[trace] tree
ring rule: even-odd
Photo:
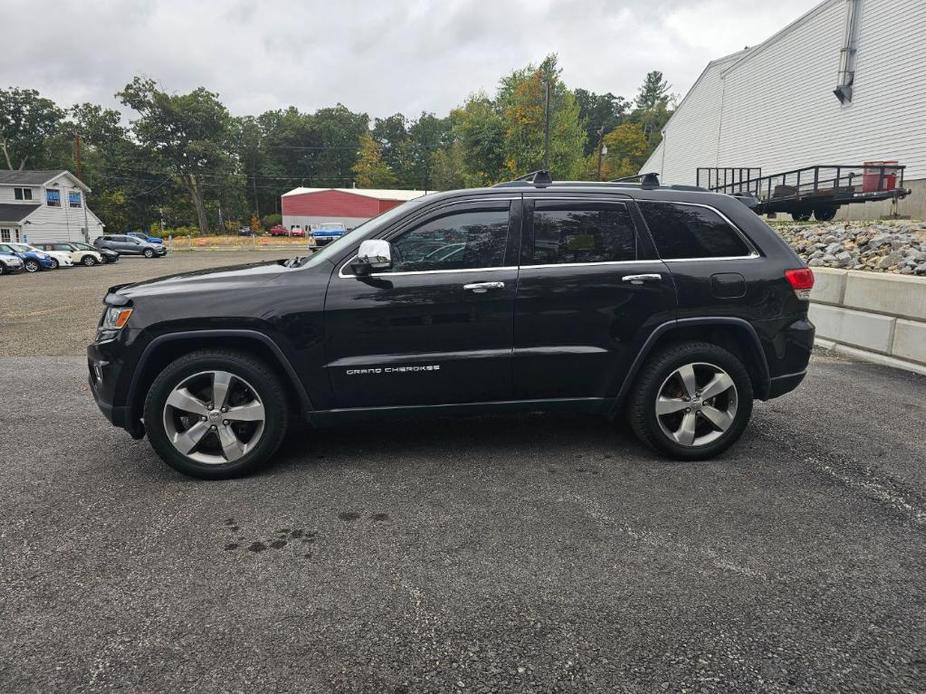
[[[138,112],[140,117],[132,123],[132,130],[139,143],[153,151],[169,167],[186,188],[195,211],[200,232],[208,233],[209,225],[204,195],[207,177],[223,173],[229,164],[228,155],[231,118],[226,108],[218,99],[218,95],[200,87],[187,94],[169,94],[159,89],[152,79],[136,77],[117,96],[123,104]]]
[[[603,157],[602,168],[602,178],[606,180],[619,177],[635,175],[646,160],[650,151],[643,131],[639,123],[628,122],[618,126],[604,137],[603,143],[607,148],[607,154]]]
[[[368,131],[361,137],[358,158],[352,169],[355,175],[357,185],[362,188],[387,188],[396,184],[396,176],[392,169],[382,158],[382,147]]]
[[[663,73],[659,71],[651,71],[646,75],[635,99],[635,104],[637,108],[645,111],[654,109],[661,104],[665,107],[669,103],[671,96],[669,92],[670,86],[663,78]]]
[[[586,139],[584,151],[586,157],[596,151],[601,137],[615,128],[621,123],[630,107],[630,103],[620,96],[616,96],[609,92],[604,94],[598,94],[579,88],[575,90],[575,99],[579,107],[579,116],[584,125],[586,132]]]
[[[497,100],[504,131],[504,163],[509,175],[518,176],[532,170],[543,168],[544,158],[544,117],[545,85],[549,85],[550,137],[549,168],[558,178],[567,179],[579,177],[583,168],[583,155],[586,133],[580,121],[579,108],[574,95],[562,82],[555,54],[551,54],[537,67],[531,66],[514,72],[502,79]]]
[[[462,144],[459,140],[455,140],[448,145],[434,152],[431,157],[430,176],[430,187],[436,190],[451,190],[466,187],[466,178],[464,173],[466,166],[464,149]]]
[[[0,89],[0,149],[3,155],[3,161],[8,169],[24,169],[28,163],[37,169],[45,155],[47,142],[58,130],[64,115],[63,111],[50,100],[41,96],[36,90],[14,88],[7,90]]]
[[[464,106],[451,112],[452,127],[454,134],[461,144],[463,156],[463,178],[467,186],[480,186],[494,183],[504,178],[504,158],[505,130],[503,121],[497,110],[494,102],[481,92],[469,97]]]
[[[655,149],[662,137],[661,131],[672,115],[671,107],[676,97],[668,92],[670,86],[663,78],[663,73],[659,71],[651,71],[646,76],[635,99],[636,108],[632,115],[634,121],[640,123],[650,151]]]

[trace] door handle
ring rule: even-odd
[[[491,289],[503,289],[505,286],[504,282],[498,281],[494,281],[490,282],[481,282],[462,285],[465,291],[472,291],[473,293],[480,294],[485,293]]]
[[[661,274],[655,273],[647,274],[626,275],[622,277],[622,281],[631,283],[635,285],[640,285],[648,281],[659,281],[662,279]]]

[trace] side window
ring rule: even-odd
[[[393,252],[393,272],[480,268],[501,266],[504,261],[509,229],[509,214],[507,209],[491,210],[473,210],[462,212],[450,213],[428,221],[404,233],[396,239],[391,240]]]
[[[60,207],[61,203],[60,191],[56,190],[48,189],[46,192],[46,201],[48,206],[53,206]]]
[[[66,244],[54,244],[53,246],[54,250],[70,252],[72,249]]]
[[[713,210],[701,206],[656,202],[641,202],[639,207],[652,235],[661,259],[681,259],[748,256],[752,252],[736,231]]]
[[[636,238],[632,219],[626,206],[621,203],[558,203],[537,201],[533,217],[533,248],[525,249],[522,265],[631,261],[636,259]]]

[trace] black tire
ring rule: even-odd
[[[97,264],[96,259],[91,255],[88,254],[83,256],[80,263],[87,267],[91,267]]]
[[[740,438],[751,416],[753,401],[753,391],[751,379],[744,365],[736,355],[714,344],[697,342],[673,345],[657,353],[648,359],[637,376],[629,400],[626,414],[631,428],[640,440],[657,451],[677,460],[699,460],[713,457],[724,451]],[[717,366],[729,375],[735,387],[736,411],[731,424],[719,437],[703,445],[685,446],[670,437],[663,429],[656,414],[656,404],[663,386],[675,371],[681,367],[694,363]],[[698,427],[711,426],[700,417],[698,421]]]
[[[0,262],[0,275],[3,275],[6,270],[4,263]]]
[[[176,360],[160,373],[149,388],[144,405],[144,421],[150,443],[162,460],[181,473],[203,479],[228,479],[249,474],[268,462],[279,447],[287,431],[289,411],[286,393],[280,379],[264,362],[246,353],[231,351],[208,350],[193,352]],[[174,447],[165,428],[165,409],[168,398],[176,387],[195,374],[211,370],[225,371],[246,382],[263,404],[265,415],[263,430],[255,447],[236,460],[223,463],[202,462],[189,458]]]
[[[36,261],[32,259],[27,259],[24,264],[25,271],[29,273],[34,273],[38,272],[41,268],[40,264]]]
[[[51,258],[51,267],[48,269],[55,270],[59,269],[60,265],[58,261],[54,258]]]
[[[806,211],[792,212],[791,214],[793,221],[805,222],[810,220],[811,215],[811,211],[805,210]]]
[[[834,206],[815,208],[813,213],[816,220],[821,221],[830,221],[837,215],[838,208]]]
[[[153,250],[149,248],[148,248],[144,250],[143,254],[146,258],[150,259],[154,257],[155,254]]]

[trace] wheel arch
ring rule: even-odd
[[[259,331],[244,329],[218,329],[189,331],[165,334],[154,338],[145,348],[134,369],[127,395],[126,403],[129,413],[129,426],[139,422],[146,392],[157,375],[171,361],[190,352],[212,348],[227,350],[232,349],[251,354],[264,360],[279,376],[292,406],[297,407],[304,413],[312,409],[311,401],[297,373],[281,348],[271,337]]]
[[[744,319],[733,317],[694,317],[670,321],[657,326],[649,336],[636,356],[621,385],[611,410],[610,415],[616,416],[626,400],[641,368],[651,354],[669,345],[688,341],[709,342],[725,348],[740,358],[750,375],[755,397],[761,400],[768,399],[770,377],[767,360],[759,338],[753,326]]]

